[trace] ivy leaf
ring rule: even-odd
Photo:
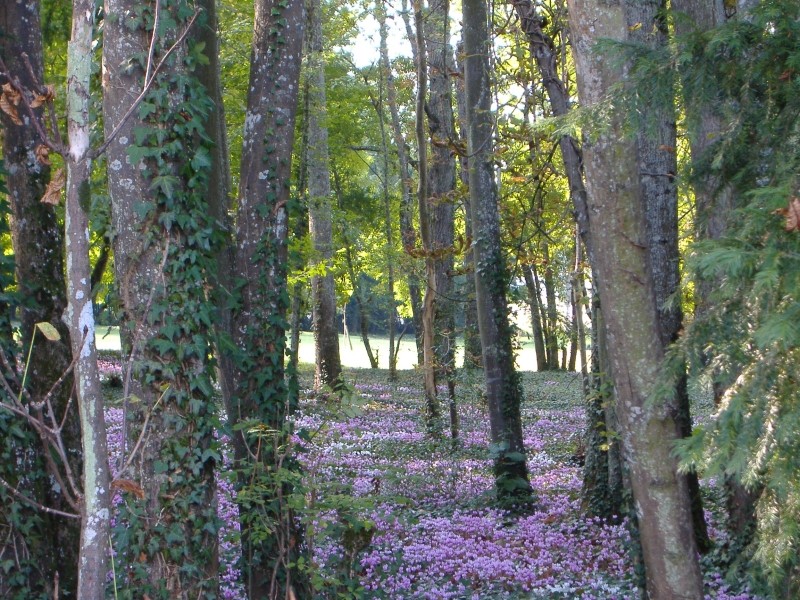
[[[52,324],[48,322],[40,322],[36,324],[36,328],[50,341],[59,341],[61,338],[60,334],[56,328]]]
[[[175,190],[181,184],[177,177],[170,175],[160,175],[155,177],[154,177],[150,187],[151,190],[155,190],[159,189],[161,191],[168,197],[173,197]]]
[[[199,171],[208,168],[212,166],[211,158],[207,149],[201,146],[196,151],[191,161],[192,170]]]

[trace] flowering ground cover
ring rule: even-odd
[[[529,469],[537,498],[532,506],[499,508],[495,505],[488,448],[488,423],[478,381],[463,380],[459,385],[460,439],[454,446],[449,439],[432,440],[425,434],[418,374],[404,371],[399,382],[387,385],[385,372],[351,371],[348,377],[353,392],[339,403],[305,392],[295,422],[296,442],[304,469],[306,509],[301,519],[306,530],[311,574],[322,598],[345,597],[411,599],[575,598],[604,600],[636,598],[628,526],[583,517],[580,506],[581,468],[575,458],[580,452],[584,423],[579,379],[573,374],[525,374],[526,396],[523,412]],[[226,524],[221,532],[223,572],[221,578],[225,599],[243,598],[237,567],[238,537],[237,513],[230,480],[220,478],[219,513]],[[754,597],[731,592],[711,560],[707,558],[707,599],[746,600]],[[122,412],[110,408],[108,415],[113,450]],[[712,533],[720,540],[721,534],[710,511]]]

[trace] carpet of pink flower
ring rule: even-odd
[[[636,598],[627,526],[584,517],[580,509],[581,468],[568,461],[579,442],[585,419],[579,400],[540,403],[530,395],[523,408],[525,440],[532,483],[537,495],[533,509],[502,510],[495,507],[488,446],[487,412],[479,400],[460,402],[460,441],[454,448],[447,439],[435,443],[425,434],[421,389],[376,383],[355,384],[355,395],[344,410],[310,397],[304,399],[294,427],[309,434],[303,443],[297,436],[310,500],[304,523],[308,525],[313,567],[322,583],[320,598],[327,597],[324,581],[334,582],[343,564],[350,564],[361,598],[422,599],[567,598],[605,600]],[[230,480],[219,477],[219,513],[224,522],[221,538],[223,598],[234,600],[244,597],[236,563],[238,552],[237,509]],[[343,511],[371,531],[365,544],[349,552],[342,540]],[[753,596],[729,593],[718,571],[706,575],[706,599],[747,600]],[[121,410],[111,408],[107,414],[112,452],[118,452]],[[556,381],[542,380],[539,387],[551,385],[553,399],[573,383],[567,375]],[[323,499],[334,496],[339,499],[334,510]]]

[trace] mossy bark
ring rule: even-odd
[[[83,501],[81,509],[81,533],[77,597],[88,600],[102,600],[105,596],[105,584],[109,568],[108,553],[110,506],[110,478],[103,401],[97,365],[94,319],[90,285],[88,202],[90,183],[90,127],[89,114],[90,82],[92,70],[92,43],[95,9],[92,0],[74,0],[72,34],[68,47],[67,68],[67,106],[68,152],[65,158],[67,170],[65,223],[66,251],[67,309],[65,315],[70,331],[77,395],[80,413],[83,453]]]

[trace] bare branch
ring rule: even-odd
[[[20,499],[39,510],[47,513],[74,519],[79,519],[82,517],[78,514],[70,513],[47,507],[27,497],[12,486],[2,478],[0,478],[0,484],[10,492],[14,496]]]

